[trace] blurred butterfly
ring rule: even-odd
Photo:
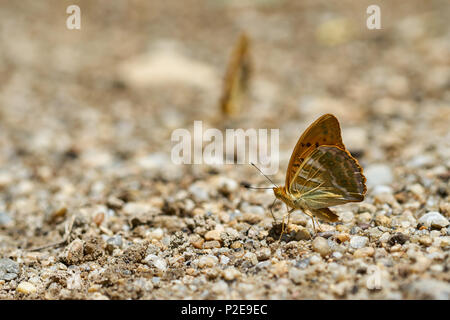
[[[242,33],[237,41],[227,68],[220,105],[221,110],[224,115],[232,117],[236,116],[242,112],[249,85],[249,80],[251,72],[251,66],[249,54],[249,40],[246,34]]]
[[[276,198],[282,200],[287,206],[291,208],[283,218],[281,236],[284,232],[284,218],[288,215],[288,225],[290,215],[295,209],[300,209],[312,219],[314,231],[315,233],[314,217],[330,222],[338,221],[338,216],[328,208],[346,203],[363,201],[367,189],[365,183],[366,179],[358,162],[346,149],[342,141],[339,123],[336,117],[330,114],[325,114],[308,127],[298,141],[291,156],[286,174],[285,186],[272,188]]]

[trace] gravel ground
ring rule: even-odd
[[[82,13],[81,30],[67,30],[65,26],[67,1],[42,1],[2,2],[0,13],[0,272],[0,299],[450,299],[450,202],[450,48],[449,7],[447,1],[381,1],[382,29],[370,31],[365,26],[367,1],[180,1],[77,1]],[[248,165],[175,165],[170,161],[171,133],[175,128],[191,128],[194,120],[203,120],[206,127],[280,128],[280,171],[271,178],[281,185],[290,154],[300,134],[315,118],[329,111],[341,121],[344,143],[360,162],[367,178],[368,192],[364,202],[335,207],[341,221],[332,224],[322,223],[318,235],[313,235],[311,221],[299,211],[293,213],[288,233],[277,243],[281,226],[273,221],[269,208],[274,198],[272,190],[247,190],[242,183],[265,186],[269,183]],[[225,67],[240,30],[245,30],[251,39],[252,73],[249,104],[239,120],[232,124],[222,121],[218,106]],[[278,202],[274,210],[279,219],[287,210]]]

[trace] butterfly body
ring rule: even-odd
[[[287,169],[285,186],[273,188],[275,196],[292,209],[289,213],[295,209],[300,209],[312,218],[317,217],[329,222],[334,222],[338,220],[338,216],[329,209],[329,207],[350,202],[358,202],[363,200],[366,190],[365,183],[366,179],[358,162],[346,149],[342,141],[339,123],[333,115],[325,114],[308,127],[299,139],[292,155]]]

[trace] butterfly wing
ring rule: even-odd
[[[328,222],[337,222],[339,217],[328,208],[322,208],[320,209],[314,210],[310,210],[312,214],[320,219],[324,220]]]
[[[288,190],[295,198],[303,200],[307,207],[313,210],[321,209],[350,202],[358,202],[363,200],[366,190],[365,182],[366,180],[356,159],[352,157],[348,151],[335,146],[320,146],[307,156],[302,164],[297,171]]]
[[[298,141],[291,156],[286,174],[286,180],[285,185],[288,190],[295,175],[302,163],[310,153],[322,145],[333,145],[345,150],[345,147],[342,141],[340,126],[336,117],[330,114],[325,114],[319,118],[307,128]]]
[[[243,101],[248,88],[248,84],[250,75],[250,60],[248,52],[249,52],[249,42],[248,37],[242,33],[235,48],[227,70],[221,102],[221,108],[223,113],[229,116],[232,116],[238,114],[242,108]]]

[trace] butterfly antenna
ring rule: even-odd
[[[276,187],[279,187],[266,175],[252,162],[250,164],[254,167],[265,177]]]

